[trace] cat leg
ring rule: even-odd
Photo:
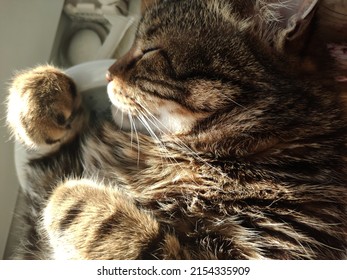
[[[17,247],[16,253],[12,257],[18,259],[47,259],[46,249],[44,238],[38,232],[37,222],[41,214],[42,206],[56,184],[57,180],[69,176],[79,177],[83,171],[80,154],[80,142],[76,137],[88,122],[88,111],[83,107],[81,95],[76,90],[74,82],[60,70],[52,66],[46,65],[20,72],[14,77],[10,86],[7,101],[7,122],[12,134],[17,141],[16,150],[16,164],[23,195],[22,204],[24,205],[18,212],[20,228],[19,233],[21,239]]]
[[[167,259],[189,259],[189,252],[180,246],[178,239],[172,234],[164,230],[156,220],[151,213],[138,206],[133,199],[117,188],[99,185],[89,180],[71,180],[58,185],[54,191],[44,211],[42,222],[42,229],[47,232],[48,239],[54,251],[52,258],[61,259],[152,259],[156,258]]]
[[[86,116],[85,111],[81,105],[81,96],[76,90],[74,82],[60,70],[52,66],[47,65],[21,72],[16,75],[13,80],[9,91],[10,93],[7,100],[7,122],[10,129],[15,138],[29,150],[36,152],[42,155],[57,151],[61,145],[72,140],[82,128],[85,122]]]

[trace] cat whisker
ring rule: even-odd
[[[4,117],[0,117],[0,121],[2,122],[1,127],[6,127],[6,122],[7,116],[2,116]],[[5,105],[6,107],[6,104]]]
[[[163,135],[167,135],[167,133],[162,129],[158,126],[158,123],[165,128],[166,126],[157,118],[144,106],[140,104],[137,102],[140,107],[145,111],[141,113],[138,109],[139,114],[143,116],[147,120]],[[191,149],[182,141],[176,137],[173,139],[171,136],[170,139],[172,139],[175,144],[182,148],[187,149],[189,150],[188,154],[191,154],[193,157],[198,159],[199,161],[208,166],[212,169],[216,171],[222,176],[226,176],[225,174],[221,173],[218,169],[211,165],[202,158],[195,152]],[[158,138],[157,137],[158,142],[162,149],[163,150],[165,151],[168,156],[165,157],[165,160],[169,160],[173,166],[174,168],[178,167],[183,171],[185,170],[184,169],[180,164],[172,155],[165,144],[163,144],[162,140]],[[198,187],[200,187],[200,185],[194,180],[196,179],[189,175],[191,181]],[[147,125],[149,125],[147,121],[146,120]]]
[[[246,107],[241,104],[237,102],[229,96],[226,94],[222,92],[222,93],[225,97],[226,99],[239,107],[244,108],[242,109],[247,109]]]
[[[124,119],[124,113],[125,112],[121,111],[121,118],[120,129],[123,129]]]
[[[130,124],[130,125],[131,140],[130,141],[131,147],[132,149],[133,141],[133,127],[134,125],[132,116],[129,110],[128,112],[128,116]]]
[[[132,126],[134,130],[137,142],[137,148],[138,154],[137,163],[139,166],[140,160],[140,143],[138,134],[135,121],[134,121],[132,116],[131,115],[132,121]]]
[[[162,135],[166,133],[152,121],[154,120],[149,119],[151,118],[146,115],[146,114],[142,115],[154,126],[156,127],[156,128]],[[168,149],[165,145],[161,139],[159,139],[161,148],[166,152],[166,154],[170,155],[170,153]],[[176,160],[171,156],[165,157],[167,159],[172,163],[178,164],[177,160]]]
[[[161,136],[166,134],[165,133],[148,115],[151,115],[151,113],[141,104],[137,102],[137,103],[140,107],[146,111],[147,112],[143,112],[137,109],[137,111],[142,118],[140,120],[145,126],[148,131],[149,129],[150,134],[153,135],[154,133],[156,139],[163,150],[168,151],[167,147],[164,145],[162,139],[161,141]],[[152,130],[153,125],[156,129],[156,132],[157,130],[160,134],[160,137],[156,134],[155,133],[153,129]],[[154,118],[153,114],[152,117],[153,118]]]
[[[151,127],[148,123],[146,118],[144,117],[146,116],[140,113],[138,117],[138,118],[145,127],[149,133],[152,137],[153,138],[160,144],[162,143],[160,139],[155,133]]]
[[[164,154],[166,156],[161,155],[162,164],[164,164],[163,161],[163,159],[170,162],[174,167],[180,166],[180,164],[171,156],[167,156],[171,154],[165,145],[162,141],[155,133],[148,122],[152,123],[153,125],[153,121],[145,114],[144,113],[137,110],[137,111],[141,117],[139,117],[139,119],[149,132],[152,137],[154,136],[158,143],[161,148],[160,151],[160,153]],[[158,126],[157,130],[162,134],[164,133]],[[183,170],[182,166],[181,169]]]
[[[223,173],[218,169],[210,164],[197,153],[193,150],[190,147],[177,137],[170,135],[170,140],[171,138],[174,142],[176,144],[187,151],[187,153],[197,159],[204,164],[216,171],[222,176],[224,177],[227,175]],[[148,115],[154,120],[150,120],[147,116],[147,118],[152,124],[152,125],[156,127],[158,131],[159,131],[164,135],[168,135],[165,131],[158,126],[159,123],[162,127],[168,131],[170,131],[169,130],[165,124],[164,124],[155,116],[144,106],[141,104],[137,102],[137,103],[145,112],[146,113],[142,115]]]
[[[153,131],[153,130],[148,123],[148,121],[152,123],[154,122],[147,116],[147,115],[142,112],[139,112],[140,115],[139,120],[151,131],[150,134],[154,134],[156,138],[160,147],[161,147],[160,152],[165,154],[164,155],[166,156],[161,156],[162,164],[164,167],[164,163],[163,160],[168,161],[172,164],[172,168],[176,169],[177,173],[177,174],[181,174],[181,172],[182,172],[187,175],[188,175],[191,181],[197,187],[201,187],[199,186],[201,185],[196,182],[194,177],[189,174],[186,173],[184,168],[181,165],[172,155],[166,146],[161,139],[159,139],[155,133]],[[161,131],[160,128],[156,128],[160,131]],[[166,190],[169,191],[169,190],[170,189]]]
[[[158,144],[162,149],[159,150],[160,153],[162,153],[164,149],[165,152],[165,147],[162,143],[160,139],[158,137],[154,132],[143,115],[139,111],[139,115],[137,117],[138,119],[143,125],[153,139],[158,142]],[[162,161],[162,165],[164,165],[163,159],[165,158],[166,159],[168,157],[164,157],[162,156],[160,157]]]

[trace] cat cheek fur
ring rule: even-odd
[[[115,77],[107,86],[108,95],[113,105],[112,111],[114,120],[123,130],[132,130],[134,124],[126,119],[124,120],[123,114],[130,115],[136,126],[137,130],[144,132],[149,129],[156,133],[184,134],[189,133],[194,126],[196,122],[207,116],[207,113],[192,112],[174,101],[162,99],[155,96],[144,95],[135,90],[131,89],[131,86],[127,85],[118,77]]]

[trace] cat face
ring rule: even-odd
[[[110,99],[115,106],[114,112],[116,121],[122,120],[121,114],[129,115],[136,123],[137,128],[145,127],[155,130],[178,134],[183,133],[189,133],[197,123],[227,105],[231,97],[221,91],[224,86],[216,72],[224,59],[227,48],[218,49],[218,45],[223,45],[228,42],[221,42],[224,31],[232,32],[229,26],[223,31],[220,25],[206,13],[199,17],[197,13],[199,12],[199,2],[192,6],[185,4],[165,3],[156,7],[145,16],[140,25],[135,43],[127,55],[110,68],[111,81],[108,86],[108,92]],[[130,122],[124,123],[123,117],[123,126],[131,126]]]
[[[268,59],[264,53],[271,53],[270,45],[278,45],[283,41],[283,36],[276,42],[269,40],[266,32],[255,34],[254,30],[262,25],[250,17],[260,6],[253,3],[246,4],[242,1],[164,1],[156,5],[145,15],[140,24],[134,44],[129,52],[109,69],[108,95],[114,106],[113,113],[115,121],[125,129],[148,130],[155,133],[162,132],[179,135],[194,133],[221,115],[231,115],[245,114],[244,110],[253,99],[257,99],[265,88],[270,87],[271,73],[264,68],[264,64],[272,62],[272,55]],[[267,36],[266,40],[260,36]]]

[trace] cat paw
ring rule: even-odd
[[[142,258],[147,252],[152,250],[158,244],[161,237],[160,227],[158,223],[150,213],[138,207],[132,199],[122,191],[116,188],[103,186],[89,180],[84,179],[82,180],[71,180],[64,182],[56,187],[43,213],[43,227],[48,237],[54,252],[53,258],[70,259],[135,259]],[[153,240],[158,242],[153,244]]]
[[[21,72],[14,77],[9,92],[10,92],[7,101],[7,122],[10,129],[15,138],[30,148],[36,150],[44,148],[51,148],[71,140],[81,128],[83,121],[83,109],[81,105],[81,97],[77,92],[74,82],[60,70],[52,66],[47,65],[45,66],[39,66],[33,69]]]

